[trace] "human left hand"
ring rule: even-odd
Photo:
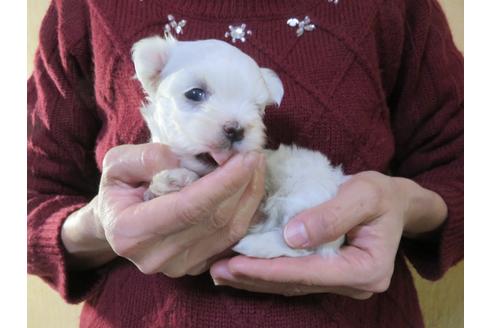
[[[447,214],[447,207],[439,195],[422,187],[408,179],[391,177],[375,172],[368,171],[354,175],[341,186],[336,197],[314,208],[304,211],[291,220],[284,230],[284,237],[289,246],[296,248],[310,248],[336,239],[346,233],[346,243],[335,255],[327,257],[316,255],[293,258],[258,259],[241,256],[220,260],[211,267],[210,272],[216,284],[257,292],[270,293],[292,296],[316,293],[334,293],[358,299],[365,299],[376,293],[385,291],[389,286],[393,272],[395,258],[402,234],[417,238],[435,229],[443,223]]]

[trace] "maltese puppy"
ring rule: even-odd
[[[344,241],[343,237],[314,249],[292,249],[284,241],[283,228],[291,218],[306,209],[314,207],[332,198],[340,186],[347,178],[339,167],[333,167],[328,159],[320,153],[297,147],[281,145],[277,150],[264,150],[265,136],[263,118],[266,106],[274,104],[279,105],[284,93],[282,82],[272,70],[259,67],[253,59],[232,45],[219,40],[179,41],[171,37],[162,38],[157,36],[141,40],[133,46],[132,55],[137,77],[147,95],[147,100],[141,110],[151,134],[151,141],[168,145],[181,161],[181,168],[162,171],[154,176],[144,196],[145,200],[179,190],[226,162],[235,153],[257,150],[265,152],[267,169],[265,186],[266,194],[260,208],[265,220],[249,228],[248,233],[232,250],[251,257],[270,258],[285,256],[295,257],[313,254],[328,255],[338,250]]]

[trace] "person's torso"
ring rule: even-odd
[[[348,175],[365,170],[388,171],[394,151],[394,143],[387,100],[398,71],[398,55],[402,42],[403,26],[395,25],[395,49],[390,49],[377,33],[397,16],[398,8],[389,6],[386,17],[380,16],[381,1],[291,1],[173,1],[129,0],[89,1],[90,32],[94,70],[94,91],[101,128],[95,147],[96,160],[100,169],[105,154],[111,148],[120,144],[148,142],[149,133],[140,113],[140,107],[145,98],[139,82],[134,78],[135,72],[131,58],[131,46],[141,38],[163,34],[164,26],[169,23],[168,15],[173,15],[176,21],[187,20],[182,32],[176,35],[179,40],[218,39],[231,42],[231,37],[226,38],[229,27],[244,24],[251,33],[233,43],[263,66],[275,70],[284,84],[285,95],[279,108],[268,108],[265,117],[269,147],[276,148],[279,143],[294,144],[323,152],[336,165],[341,164]],[[380,327],[422,326],[415,291],[407,268],[399,254],[392,284],[387,292],[365,301],[358,301],[330,294],[288,298],[279,296],[255,294],[214,286],[208,275],[171,279],[159,274],[148,276],[142,274],[129,263],[123,261],[106,277],[102,288],[85,306],[81,322],[82,326],[155,327]],[[315,28],[297,35],[298,26],[291,26],[286,22],[293,17],[301,21],[308,15]],[[402,307],[417,317],[408,319]]]

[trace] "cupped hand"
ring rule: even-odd
[[[316,255],[295,258],[257,259],[240,256],[218,261],[209,269],[216,284],[229,286],[250,291],[288,295],[299,295],[315,293],[332,293],[349,296],[358,299],[365,299],[376,293],[385,291],[389,286],[393,272],[395,259],[402,233],[416,238],[438,227],[445,220],[447,209],[441,197],[407,179],[390,177],[376,172],[363,172],[353,176],[342,185],[336,197],[314,208],[304,211],[291,220],[284,230],[284,237],[289,246],[296,248],[314,247],[346,234],[346,244],[334,255],[327,257]]]
[[[116,254],[130,260],[145,274],[161,272],[170,277],[178,277],[188,274],[198,274],[207,270],[213,258],[226,250],[245,234],[264,194],[264,158],[257,152],[234,156],[223,166],[180,191],[171,193],[143,203],[143,196],[149,182],[157,172],[177,167],[179,163],[168,147],[158,144],[147,144],[143,145],[126,145],[115,147],[108,152],[103,162],[103,171],[98,195],[91,204],[94,224],[90,229],[99,240],[107,243]],[[72,237],[79,221],[75,215],[74,223],[68,225],[64,241],[69,251],[74,246]]]

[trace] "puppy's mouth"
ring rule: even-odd
[[[218,164],[209,153],[201,153],[197,155],[195,155],[195,158],[204,164],[208,165],[206,166],[217,167],[218,165]]]
[[[201,153],[197,155],[195,155],[195,158],[204,164],[209,165],[207,166],[215,167],[223,165],[228,159],[234,155],[234,151],[231,149],[227,149],[225,150],[221,150]]]

